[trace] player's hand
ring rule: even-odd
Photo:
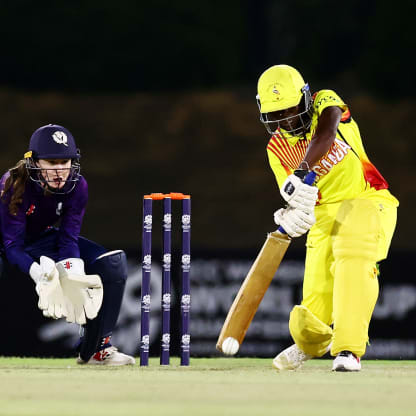
[[[311,212],[307,213],[297,208],[288,207],[280,209],[274,213],[274,220],[276,224],[281,226],[289,236],[293,238],[298,237],[304,234],[313,226],[316,221],[314,214]]]
[[[40,260],[40,264],[36,262],[32,263],[31,267],[29,271],[30,275],[36,284],[36,291],[39,297],[38,306],[43,312],[43,315],[50,318],[57,319],[64,317],[67,313],[63,294],[59,279],[59,275],[53,260],[45,256],[41,256]]]
[[[289,206],[294,208],[298,208],[308,213],[313,212],[316,202],[318,195],[318,188],[314,186],[303,183],[302,178],[295,174],[291,174],[286,180],[283,184],[280,190],[281,195],[289,205]]]
[[[57,267],[62,288],[66,303],[67,313],[67,321],[82,325],[86,324],[87,319],[94,319],[97,315],[101,307],[103,298],[103,288],[101,280],[98,275],[86,275],[84,271],[84,264],[82,259],[76,258],[71,258],[57,262]]]

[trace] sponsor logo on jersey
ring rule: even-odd
[[[314,102],[315,107],[319,107],[324,103],[330,102],[332,103],[336,103],[340,105],[342,104],[341,100],[338,98],[334,96],[330,95],[327,95]]]
[[[323,157],[321,159],[318,164],[313,167],[312,169],[317,175],[319,177],[323,176],[329,173],[332,168],[344,159],[348,152],[351,147],[346,143],[340,139],[336,138],[327,154]]]

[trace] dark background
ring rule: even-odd
[[[1,1],[0,12],[1,58],[0,73],[0,135],[3,143],[0,164],[4,172],[23,156],[33,130],[47,123],[60,123],[72,131],[82,152],[82,171],[90,184],[90,201],[82,234],[111,248],[140,249],[141,219],[141,198],[144,193],[176,191],[193,194],[193,249],[204,251],[255,249],[262,243],[265,233],[274,228],[272,213],[283,204],[266,158],[267,134],[259,121],[255,98],[257,78],[270,65],[284,62],[297,67],[313,90],[331,87],[350,105],[353,116],[359,124],[369,157],[390,183],[392,192],[401,200],[398,227],[393,242],[393,250],[415,250],[412,206],[416,204],[414,158],[415,143],[414,122],[415,109],[412,55],[415,49],[413,22],[416,6],[412,1],[403,1],[394,6],[388,1],[351,1],[341,4],[330,1],[152,1],[42,1]],[[304,240],[300,239],[293,244],[302,247]]]
[[[73,133],[82,153],[82,172],[89,182],[90,198],[82,234],[112,249],[121,248],[128,252],[130,260],[140,266],[142,207],[142,195],[152,192],[181,192],[192,194],[192,258],[233,258],[253,259],[264,241],[266,233],[274,229],[273,212],[283,204],[266,156],[266,145],[269,138],[260,122],[255,100],[257,79],[270,65],[283,63],[296,66],[314,91],[323,88],[334,89],[348,104],[360,128],[368,156],[389,182],[391,191],[400,201],[398,224],[389,258],[382,268],[388,287],[398,288],[389,298],[381,288],[380,311],[387,310],[384,320],[375,318],[371,328],[377,336],[410,339],[414,312],[414,301],[408,298],[408,313],[398,324],[383,304],[393,305],[415,292],[411,262],[416,247],[413,216],[416,197],[415,150],[416,146],[413,54],[415,50],[414,20],[416,5],[413,1],[352,0],[348,2],[287,0],[283,1],[186,1],[90,0],[52,1],[2,0],[0,6],[0,135],[2,143],[0,166],[4,172],[22,158],[34,129],[49,123],[62,124]],[[4,315],[2,324],[10,338],[1,354],[58,354],[58,349],[52,341],[39,345],[35,333],[43,319],[37,309],[32,283],[26,280],[27,293],[19,322]],[[8,295],[20,289],[23,276],[9,276],[0,294],[4,307],[14,300]],[[303,259],[304,237],[292,242],[288,256]],[[218,331],[216,327],[209,342],[213,345]],[[392,352],[388,357],[401,357],[399,353]],[[17,336],[24,331],[25,343]],[[217,320],[219,326],[224,318],[222,314]]]

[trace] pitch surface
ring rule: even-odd
[[[363,370],[359,373],[334,373],[330,371],[332,361],[324,360],[309,361],[301,370],[294,372],[278,373],[272,368],[270,359],[222,358],[191,359],[191,367],[179,367],[179,359],[173,358],[170,367],[160,367],[157,359],[151,359],[149,367],[143,368],[137,366],[116,368],[77,366],[73,359],[0,358],[0,415],[5,416],[52,416],[161,415],[232,415],[245,416],[279,414],[284,415],[355,416],[414,415],[416,404],[416,363],[412,361],[363,361]]]

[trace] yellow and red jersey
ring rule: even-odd
[[[377,191],[384,190],[383,194],[395,204],[399,202],[387,191],[388,184],[366,155],[358,127],[351,115],[348,107],[338,95],[333,90],[321,90],[313,95],[313,112],[311,128],[304,138],[292,137],[285,139],[276,133],[271,138],[267,146],[267,152],[270,165],[280,187],[288,176],[297,168],[304,157],[308,146],[316,130],[319,117],[323,110],[331,105],[341,108],[343,112],[335,140],[328,151],[312,169],[317,175],[316,185],[319,189],[318,204],[332,203],[356,197],[363,192],[371,190]]]

